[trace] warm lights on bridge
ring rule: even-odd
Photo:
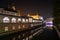
[[[38,14],[34,15],[32,15],[28,14],[28,16],[32,17],[34,19],[39,19],[39,15]]]
[[[30,16],[33,17],[35,19],[39,19],[38,16],[39,15],[32,15],[34,16]]]

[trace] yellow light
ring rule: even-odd
[[[8,31],[8,27],[5,27],[5,31]]]
[[[18,16],[21,16],[20,10],[18,10]]]
[[[33,17],[34,19],[38,19],[39,16],[37,15],[32,15],[34,16],[30,16]]]
[[[38,13],[35,15],[30,15],[28,12],[28,16],[32,17],[34,19],[38,19],[39,16]]]

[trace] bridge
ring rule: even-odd
[[[48,28],[45,28],[45,25],[43,21],[39,19],[34,19],[31,17],[26,16],[28,17],[25,16],[18,16],[14,15],[4,14],[4,12],[2,13],[0,13],[0,39],[3,40],[55,40],[53,39],[58,40],[59,40],[59,38],[57,34],[56,30],[53,26],[52,29]]]

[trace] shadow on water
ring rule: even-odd
[[[34,40],[59,40],[59,38],[55,29],[52,30],[48,29],[43,29],[43,31],[40,35],[40,33],[34,37]]]
[[[20,40],[24,39],[24,36],[28,34],[24,34],[22,33],[20,34],[16,33],[14,34],[8,35],[1,38],[0,40]]]
[[[48,29],[43,29],[43,32],[42,33],[38,33],[37,35],[33,37],[34,38],[30,40],[59,40],[58,36],[55,29],[52,30]],[[1,38],[0,40],[26,40],[26,36],[27,38],[27,40],[29,40],[28,37],[31,33],[29,31],[25,31],[27,32],[21,33],[20,32],[9,35],[6,36]]]
[[[20,38],[17,36],[21,36],[19,35],[18,35],[14,34],[16,35],[11,35],[1,38],[0,40],[18,40]]]

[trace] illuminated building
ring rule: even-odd
[[[18,16],[17,13],[17,11],[12,9],[0,8],[0,14],[2,14],[13,15]]]
[[[4,8],[0,8],[0,30],[3,31],[11,31],[12,30],[12,26],[14,26],[10,23],[16,23],[16,21],[15,16],[19,16],[17,15],[17,11],[12,9]]]
[[[26,16],[28,15],[24,16],[23,15],[21,16],[20,10],[16,10],[14,6],[13,5],[12,9],[4,8],[0,8],[0,17],[1,15],[0,20],[1,18],[0,23],[0,27],[1,25],[0,30],[5,31],[9,31],[22,29],[29,29],[29,27],[33,25],[34,26],[35,24],[35,27],[38,23],[38,19],[39,15],[38,14],[34,15],[30,15]],[[33,19],[36,19],[36,23],[33,24]],[[30,26],[30,24],[31,24],[31,25]]]
[[[28,16],[33,17],[33,19],[39,19],[39,17],[38,13],[35,15],[30,15],[28,12]]]
[[[29,27],[28,24],[29,22],[32,23],[33,19],[32,17],[24,16],[22,16],[18,15],[18,13],[16,10],[12,10],[8,9],[0,8],[0,20],[1,18],[0,23],[0,27],[1,25],[0,30],[5,32],[8,31],[16,30],[21,29],[27,29]],[[20,14],[20,11],[19,13]]]
[[[3,23],[9,23],[10,21],[11,20],[7,17],[4,17],[3,19]]]
[[[18,16],[21,16],[20,10],[17,10],[18,14]]]

